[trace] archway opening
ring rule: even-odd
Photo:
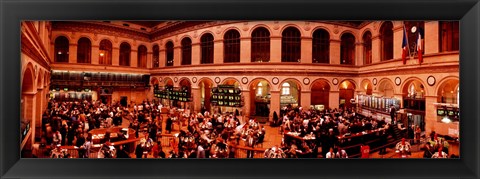
[[[322,111],[322,110],[330,108],[329,107],[329,100],[330,90],[330,86],[327,81],[323,80],[317,80],[319,81],[315,81],[312,85],[311,92],[311,104],[314,109]]]
[[[249,88],[250,94],[250,102],[251,100],[250,109],[251,113],[253,116],[257,116],[268,117],[270,112],[270,106],[271,96],[270,89],[271,89],[270,85],[268,81],[261,79],[263,80],[256,80],[252,82]]]
[[[347,108],[353,107],[351,100],[354,99],[355,84],[350,81],[346,80],[339,84],[339,107],[342,108],[344,107]]]
[[[206,111],[210,111],[211,109],[210,99],[211,97],[211,90],[213,86],[213,82],[211,80],[207,79],[204,79],[199,82],[199,86],[201,91],[201,110],[202,114]]]
[[[301,103],[301,87],[299,83],[293,80],[287,80],[280,84],[280,105],[281,109],[290,109],[299,107]]]

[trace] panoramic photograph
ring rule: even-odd
[[[234,20],[230,21],[21,21],[21,108],[19,126],[21,158],[116,158],[154,158],[158,159],[181,158],[220,159],[247,158],[276,159],[280,158],[357,159],[423,159],[460,158],[459,21],[325,21],[321,20],[271,21]]]

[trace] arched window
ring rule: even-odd
[[[85,37],[83,37],[78,40],[77,57],[77,63],[91,63],[91,43],[89,39]]]
[[[182,54],[182,58],[181,65],[191,65],[192,53],[192,43],[191,39],[187,37],[188,38],[184,38],[181,42],[182,48],[181,46]]]
[[[112,44],[109,40],[105,39],[100,42],[99,51],[99,64],[106,65],[111,65],[112,63]]]
[[[313,33],[312,48],[312,63],[329,63],[329,50],[330,39],[329,34],[326,30],[322,29],[318,29]]]
[[[204,34],[201,38],[201,64],[212,64],[213,62],[214,45],[213,42],[213,35],[212,35],[208,33],[206,34]]]
[[[282,84],[282,95],[290,95],[290,84],[286,82]]]
[[[153,61],[153,66],[154,68],[158,68],[159,66],[159,47],[158,45],[154,45],[152,49],[153,53],[153,58],[152,63]]]
[[[381,50],[381,59],[382,61],[386,60],[390,60],[393,59],[393,23],[391,22],[384,22],[381,27],[380,30]]]
[[[262,96],[262,87],[263,87],[262,83],[259,83],[257,86],[258,90],[257,88],[257,96]]]
[[[119,63],[120,66],[130,66],[130,58],[131,48],[129,44],[125,42],[122,42],[120,46]]]
[[[69,41],[66,37],[62,36],[60,36],[55,39],[55,62],[68,62],[69,60]]]
[[[440,21],[439,24],[439,38],[440,36],[439,42],[440,52],[451,51],[458,51],[459,49],[459,21]]]
[[[301,54],[301,35],[299,30],[294,27],[287,27],[282,33],[282,62],[300,62]]]
[[[169,41],[170,42],[167,42],[165,46],[166,48],[166,66],[173,66],[174,62],[174,47],[173,42]]]
[[[236,30],[232,30],[234,29],[227,31],[224,36],[224,63],[235,62],[240,62],[240,33]]]
[[[269,62],[270,56],[270,34],[268,30],[266,28],[262,27],[258,27],[252,32],[251,43],[251,61],[254,62]]]
[[[372,36],[370,32],[368,30],[363,36],[363,54],[364,64],[371,64],[372,62]]]
[[[346,33],[342,35],[341,40],[341,64],[353,65],[354,64],[355,56],[355,38],[352,34],[348,33]]]
[[[147,48],[143,45],[142,45],[138,47],[137,60],[137,64],[139,68],[147,68]]]

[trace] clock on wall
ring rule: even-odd
[[[220,79],[221,78],[217,77],[216,76],[215,81],[217,84],[220,83]]]
[[[243,84],[247,84],[248,82],[248,78],[247,77],[243,77],[241,80]]]
[[[374,78],[373,78],[372,82],[373,80],[373,85],[376,85],[377,84],[377,80],[378,79]]]
[[[279,83],[279,79],[276,77],[275,77],[272,79],[272,83],[275,85],[277,85]]]
[[[336,85],[338,84],[338,79],[336,78],[335,77],[332,81],[333,84]]]
[[[196,83],[197,82],[197,78],[195,77],[193,77],[192,80],[193,83]]]
[[[395,79],[395,83],[398,87],[401,83],[401,78],[400,77],[396,77]]]
[[[304,78],[303,81],[304,84],[307,85],[310,83],[310,79],[308,78]]]
[[[435,77],[433,76],[429,76],[427,79],[428,86],[429,85],[431,86],[435,85],[436,81]]]

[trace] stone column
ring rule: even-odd
[[[379,63],[381,59],[380,56],[381,52],[380,54],[380,47],[381,43],[380,38],[377,33],[377,35],[372,37],[372,64],[377,63]]]
[[[91,64],[99,64],[99,46],[93,46],[92,44],[91,57]]]
[[[425,29],[424,30],[425,40],[424,38],[425,46],[425,54],[439,53],[439,40],[440,36],[439,31],[439,22],[437,21],[426,21],[424,25]]]
[[[196,113],[201,112],[201,89],[198,87],[192,87],[191,91],[192,93],[192,97],[193,109]]]
[[[67,62],[72,63],[77,63],[77,44],[72,43],[70,44],[69,45],[69,61]]]
[[[173,66],[180,66],[181,64],[181,46],[177,46],[175,47],[174,48],[174,62]]]
[[[112,65],[115,66],[119,66],[120,62],[119,64],[119,57],[120,53],[119,48],[115,47],[113,47],[112,52]]]
[[[273,112],[276,111],[279,116],[280,112],[280,91],[269,91],[271,92],[271,96],[270,107],[269,121],[272,121],[273,117]]]
[[[147,65],[147,68],[153,68],[153,53],[154,52],[150,51],[148,52],[147,53],[147,63],[146,61]]]
[[[281,36],[272,36],[270,39],[270,62],[281,62],[281,45],[282,41]]]
[[[201,61],[201,59],[200,54],[201,56],[200,48],[200,44],[198,43],[192,43],[192,65],[199,65]]]
[[[363,43],[355,43],[356,47],[355,45],[355,53],[356,51],[355,59],[356,57],[355,64],[357,66],[362,66],[364,64],[364,60],[363,47],[364,47]]]
[[[136,50],[131,50],[130,59],[130,67],[138,67],[138,51]]]
[[[330,91],[329,96],[329,107],[333,109],[336,108],[340,107],[339,106],[339,91]]]
[[[36,98],[36,110],[34,119],[35,121],[35,126],[31,126],[39,130],[35,132],[39,133],[34,135],[38,136],[41,136],[42,114],[42,110],[43,98],[44,94],[43,92],[43,88],[39,88],[37,91]]]
[[[35,137],[36,117],[36,96],[37,92],[32,92],[34,93],[24,93],[22,94],[24,101],[24,119],[31,122],[30,127],[31,125],[31,135],[32,133],[31,141],[32,145],[34,143]]]
[[[166,54],[165,49],[161,49],[159,52],[159,68],[165,67],[166,65]]]
[[[241,38],[240,45],[240,62],[243,63],[250,63],[251,61],[251,38],[249,37],[247,38]]]
[[[301,40],[301,63],[312,63],[312,38],[310,37],[302,37]]]
[[[394,52],[393,57],[395,59],[401,59],[402,57],[402,43],[401,43],[403,40],[403,24],[401,23],[394,23],[393,34],[393,43],[394,41],[393,48],[394,48],[393,51]],[[413,42],[409,42],[410,44]]]
[[[242,108],[242,116],[250,116],[251,114],[251,100],[250,91],[248,90],[242,90],[242,97],[244,100],[244,106]]]
[[[437,125],[436,127],[437,119],[436,108],[434,104],[432,103],[436,103],[438,99],[437,100],[437,96],[425,96],[425,131],[427,135],[430,134],[431,131],[437,131]],[[447,133],[443,133],[443,135],[446,135]],[[447,131],[448,132],[448,128]]]
[[[223,40],[215,40],[214,43],[214,59],[213,63],[216,64],[223,64],[224,62],[224,51],[223,47],[224,45]]]
[[[300,104],[304,110],[306,110],[310,109],[311,101],[311,91],[301,91],[301,104]]]
[[[336,39],[331,39],[330,42],[330,64],[340,64],[340,49],[341,41]]]

